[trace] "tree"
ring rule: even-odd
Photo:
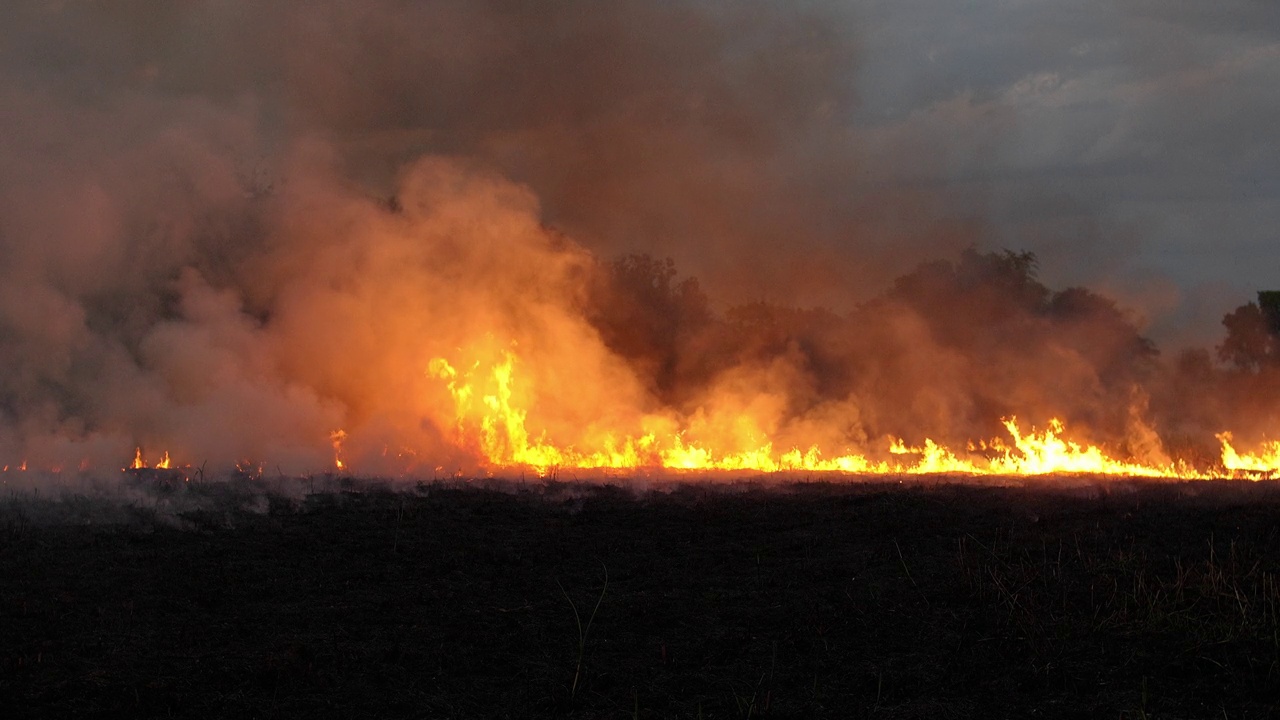
[[[1053,294],[1048,304],[1047,315],[1061,326],[1088,329],[1081,334],[1082,341],[1079,345],[1086,354],[1115,355],[1114,359],[1130,361],[1156,357],[1159,353],[1154,343],[1140,334],[1139,330],[1114,301],[1085,288],[1071,287]]]
[[[1258,304],[1272,337],[1280,338],[1280,291],[1258,291]]]
[[[607,346],[615,353],[631,362],[661,396],[668,398],[672,396],[680,379],[682,351],[690,338],[704,331],[714,320],[709,301],[694,277],[679,280],[675,264],[670,258],[658,259],[642,254],[631,254],[600,267],[591,291],[587,316]]]
[[[957,262],[939,261],[921,264],[913,271],[897,279],[884,297],[912,308],[930,325],[936,339],[948,346],[963,347],[1004,334],[1018,334],[1027,322],[1044,313],[1051,293],[1037,278],[1037,261],[1033,253],[1008,251],[981,253],[971,247],[962,252]]]
[[[1237,308],[1223,317],[1222,324],[1227,328],[1227,336],[1217,349],[1219,359],[1242,371],[1255,372],[1275,364],[1280,350],[1277,346],[1277,335],[1272,329],[1265,314],[1258,304],[1252,302]]]

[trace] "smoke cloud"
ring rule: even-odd
[[[1094,292],[1041,286],[1031,256],[963,250],[998,236],[990,212],[1002,198],[938,178],[1000,159],[1016,105],[962,96],[891,124],[857,125],[866,36],[857,10],[833,3],[409,2],[67,2],[16,0],[0,12],[0,395],[0,459],[47,468],[114,468],[137,447],[218,468],[266,463],[293,473],[332,467],[338,430],[343,460],[368,473],[474,467],[482,449],[458,437],[458,408],[490,401],[450,391],[470,375],[514,357],[519,379],[492,396],[527,412],[529,440],[594,448],[653,433],[720,439],[736,451],[767,439],[777,446],[865,450],[886,436],[963,442],[998,432],[1002,415],[1062,416],[1091,438],[1150,462],[1168,458],[1169,437],[1224,430],[1225,414],[1210,409],[1177,423],[1165,389],[1194,370],[1159,360],[1131,317]]]

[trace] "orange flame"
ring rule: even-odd
[[[1280,474],[1280,443],[1267,444],[1258,455],[1241,454],[1232,447],[1229,434],[1219,435],[1223,447],[1221,471],[1210,472],[1179,463],[1163,465],[1121,460],[1109,455],[1103,448],[1068,439],[1064,422],[1054,417],[1045,430],[1024,430],[1014,416],[1001,420],[1010,438],[969,443],[963,456],[927,437],[919,446],[909,446],[901,439],[892,439],[886,447],[891,460],[876,461],[859,452],[846,451],[828,456],[820,447],[776,449],[750,412],[727,417],[702,417],[683,421],[663,416],[644,416],[637,431],[585,433],[572,444],[555,444],[543,433],[528,430],[529,409],[516,400],[529,394],[518,389],[516,354],[508,350],[487,366],[479,361],[461,370],[444,358],[435,358],[428,364],[428,374],[443,382],[453,400],[456,443],[475,450],[494,468],[529,468],[543,475],[557,468],[604,469],[663,468],[677,470],[739,470],[763,472],[797,471],[863,474],[950,474],[1017,476],[1064,474],[1193,479],[1226,476],[1255,478]],[[730,435],[711,433],[709,428],[732,428]],[[743,438],[756,438],[754,444],[743,444]]]
[[[1216,435],[1222,446],[1222,466],[1235,474],[1254,476],[1261,478],[1270,478],[1280,475],[1280,441],[1265,442],[1257,454],[1243,454],[1236,450],[1232,443],[1233,437],[1228,431]]]
[[[341,429],[337,429],[330,434],[330,439],[333,447],[335,468],[340,471],[345,469],[346,466],[342,458],[342,445],[347,437],[347,433]]]
[[[140,447],[136,447],[134,459],[125,469],[128,470],[141,470],[150,467],[145,460]],[[161,460],[154,465],[155,469],[170,469],[174,466],[168,451],[164,451]],[[80,465],[81,469],[83,470],[88,468],[88,460],[83,460]]]
[[[565,469],[600,470],[742,471],[764,473],[792,472],[867,475],[896,474],[939,474],[1028,477],[1060,474],[1185,479],[1231,478],[1262,479],[1280,478],[1280,441],[1265,441],[1252,453],[1237,448],[1231,432],[1216,435],[1221,447],[1220,463],[1213,467],[1195,467],[1182,462],[1151,463],[1115,458],[1103,447],[1071,439],[1063,421],[1053,417],[1043,429],[1021,425],[1015,416],[1001,419],[1008,437],[973,440],[957,451],[928,437],[911,446],[903,438],[886,438],[881,445],[863,444],[861,449],[844,447],[833,453],[826,446],[780,446],[757,405],[750,402],[699,409],[691,415],[640,413],[617,426],[584,426],[557,433],[531,422],[539,397],[520,372],[520,361],[513,349],[476,354],[469,364],[456,364],[440,356],[428,362],[426,375],[445,389],[453,407],[445,414],[452,426],[454,445],[473,453],[489,470],[530,470],[543,476]],[[349,469],[343,448],[350,434],[340,427],[328,434],[337,471]],[[395,448],[383,445],[382,455],[416,468],[418,452],[409,447]],[[126,471],[149,468],[139,445]],[[246,461],[235,466],[244,473],[261,477],[263,465]],[[160,470],[176,467],[167,450],[153,467]],[[89,470],[89,460],[80,460],[79,470]],[[27,471],[25,459],[15,470]]]

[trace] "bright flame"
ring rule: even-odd
[[[545,429],[529,430],[529,417],[538,400],[519,373],[520,363],[513,349],[488,353],[489,359],[458,366],[441,357],[429,361],[426,375],[443,385],[452,401],[453,443],[476,454],[487,468],[531,470],[544,476],[562,469],[607,470],[664,469],[675,471],[724,471],[865,474],[946,474],[980,476],[1096,475],[1185,479],[1225,477],[1256,479],[1280,478],[1280,441],[1263,442],[1254,453],[1238,450],[1229,431],[1216,435],[1221,445],[1220,467],[1199,469],[1177,461],[1164,465],[1115,459],[1101,447],[1071,440],[1061,419],[1051,418],[1044,429],[1024,428],[1014,416],[1000,420],[1009,437],[972,441],[959,453],[927,437],[914,446],[899,438],[887,438],[883,446],[869,448],[874,457],[848,448],[831,455],[819,446],[779,448],[766,430],[768,424],[748,410],[712,411],[701,409],[689,417],[655,414],[637,415],[631,428],[580,427],[572,442],[556,442]],[[336,470],[347,470],[344,449],[349,433],[339,428],[328,434]],[[416,467],[416,450],[383,446],[382,457],[395,457]],[[263,465],[246,461],[235,465],[240,472],[261,477]],[[150,467],[138,446],[127,470],[141,470]],[[175,468],[168,450],[154,466],[158,470]],[[81,472],[89,469],[89,460],[79,462]],[[26,460],[14,469],[27,471]]]
[[[999,440],[993,440],[990,446],[1003,454],[991,460],[991,469],[995,474],[1032,475],[1059,473],[1123,475],[1147,477],[1185,477],[1184,469],[1173,467],[1156,467],[1113,460],[1105,455],[1102,450],[1094,446],[1084,446],[1061,438],[1064,427],[1060,419],[1052,419],[1047,430],[1039,434],[1032,431],[1025,435],[1020,431],[1015,418],[1001,420],[1014,440],[1015,449],[1007,449]]]
[[[333,448],[335,468],[340,471],[345,469],[346,466],[342,458],[342,445],[347,437],[347,433],[341,429],[337,429],[330,434],[330,440]]]
[[[748,414],[727,418],[730,422],[673,423],[670,418],[651,416],[641,422],[650,429],[629,434],[615,432],[580,439],[576,445],[559,445],[549,441],[544,432],[531,433],[527,425],[529,412],[516,398],[529,394],[518,386],[516,354],[508,350],[488,366],[478,360],[462,371],[442,357],[431,360],[427,373],[444,383],[454,402],[454,429],[457,444],[474,449],[494,468],[526,467],[543,475],[557,468],[608,469],[663,468],[677,470],[731,470],[764,472],[795,471],[875,474],[950,474],[1024,476],[1059,474],[1132,476],[1155,478],[1200,478],[1213,476],[1183,464],[1153,465],[1115,459],[1101,448],[1067,439],[1063,421],[1051,418],[1045,430],[1023,429],[1014,417],[1001,420],[1010,437],[970,444],[963,456],[927,437],[919,446],[909,446],[901,439],[892,439],[886,448],[891,460],[874,461],[862,453],[848,451],[827,457],[819,447],[777,449]],[[1269,446],[1262,456],[1240,456],[1223,437],[1223,465],[1228,474],[1252,476],[1280,471],[1280,442]],[[734,428],[733,437],[690,436],[692,424],[701,432],[709,428]],[[729,452],[717,448],[742,447],[741,437],[758,437],[756,444]]]
[[[1242,454],[1236,450],[1232,443],[1233,438],[1230,432],[1224,432],[1217,435],[1222,447],[1222,464],[1224,468],[1237,474],[1243,474],[1261,477],[1274,477],[1280,474],[1280,441],[1272,441],[1264,443],[1258,453],[1252,454]]]
[[[143,454],[140,447],[136,447],[134,459],[125,469],[128,470],[141,470],[150,467],[144,458]],[[154,465],[154,469],[170,469],[174,467],[168,451],[164,451],[161,459]],[[80,462],[80,470],[85,470],[89,467],[87,459]]]

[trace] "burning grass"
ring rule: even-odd
[[[0,503],[0,694],[19,717],[114,716],[715,717],[1269,717],[1280,707],[1279,485],[1272,482],[1161,483],[1077,478],[1007,486],[934,477],[862,484],[726,482],[651,485],[443,481],[406,486],[330,477],[168,484],[135,475],[130,496],[79,488],[60,498],[11,491]]]

